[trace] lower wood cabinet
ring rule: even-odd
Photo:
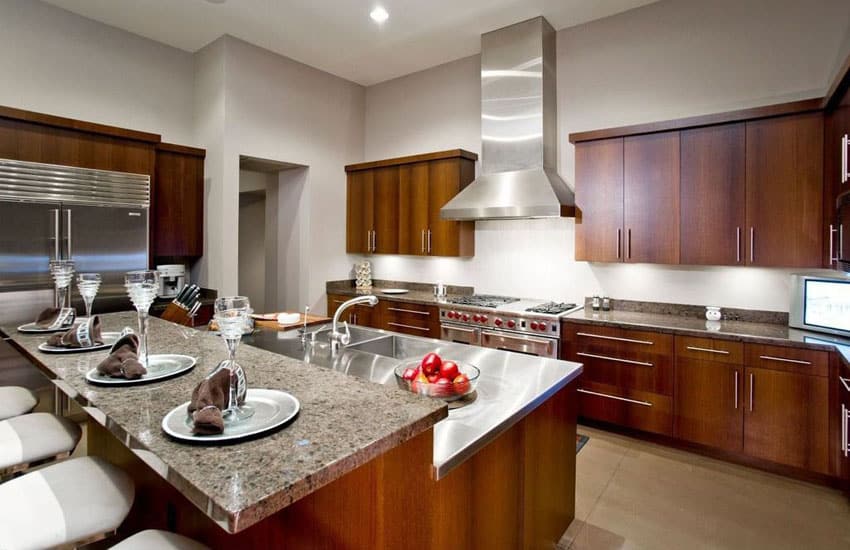
[[[707,338],[669,335],[652,331],[624,329],[565,322],[562,328],[562,358],[583,363],[585,368],[579,383],[579,415],[584,418],[651,433],[666,435],[678,440],[820,474],[835,475],[838,468],[830,468],[829,389],[829,352]]]
[[[344,312],[342,319],[350,324],[381,329],[401,333],[430,338],[440,338],[440,332],[439,311],[438,307],[424,304],[382,299],[375,307],[361,304],[352,307]],[[351,296],[328,293],[327,298],[327,316],[333,316],[340,305],[351,298]]]
[[[375,328],[381,328],[379,321],[379,316],[376,307],[372,307],[367,305],[359,304],[346,310],[340,320],[356,325]],[[344,295],[327,294],[327,316],[333,317],[340,305],[353,297]]]

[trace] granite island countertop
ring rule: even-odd
[[[837,351],[843,358],[845,362],[850,363],[850,339],[826,334],[796,329],[781,324],[726,320],[713,322],[698,318],[678,315],[633,311],[593,311],[590,307],[561,317],[562,321],[631,329],[648,329],[660,332],[700,337],[707,337],[738,341],[833,351]]]
[[[73,354],[45,354],[35,349],[47,336],[21,334],[9,326],[2,329],[14,346],[51,376],[98,421],[225,530],[235,533],[249,527],[400,444],[431,428],[448,414],[444,403],[365,381],[250,346],[241,346],[236,357],[245,368],[250,387],[281,389],[297,397],[303,406],[299,415],[289,426],[265,437],[229,446],[188,445],[170,440],[161,430],[161,420],[171,409],[189,400],[193,387],[225,357],[225,347],[219,336],[150,318],[150,353],[181,353],[197,357],[198,365],[188,374],[157,383],[126,387],[101,387],[88,384],[83,376],[106,356],[107,351]],[[135,311],[101,315],[105,332],[135,325]]]

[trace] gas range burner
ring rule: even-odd
[[[510,297],[490,295],[482,295],[474,294],[476,295],[454,297],[449,300],[450,303],[458,305],[474,306],[478,307],[495,308],[501,305],[519,301],[519,299]]]
[[[535,313],[557,315],[578,307],[573,303],[564,303],[548,302],[534,307],[528,308],[524,311]]]

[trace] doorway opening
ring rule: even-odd
[[[305,257],[307,232],[307,209],[305,201],[305,188],[308,166],[247,156],[240,156],[238,246],[238,294],[248,297],[255,312],[260,313],[299,311],[306,298],[308,267]]]

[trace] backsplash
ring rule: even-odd
[[[692,305],[615,299],[611,298],[611,310],[669,315],[684,317],[705,319],[706,306]],[[722,319],[726,320],[783,325],[788,325],[789,316],[787,312],[755,310],[751,309],[727,308],[720,306],[722,310]],[[586,309],[590,311],[592,304],[592,297],[586,297],[584,303]]]

